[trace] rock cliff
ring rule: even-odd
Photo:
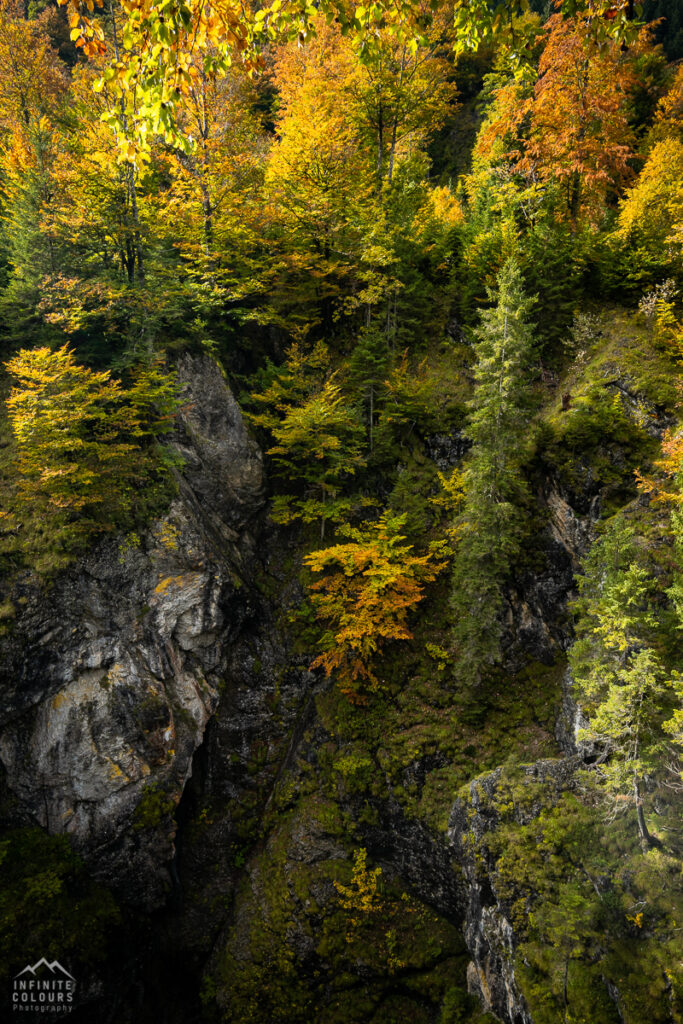
[[[191,772],[193,758],[227,680],[231,642],[250,613],[249,561],[253,556],[253,528],[264,501],[261,455],[248,437],[238,408],[215,362],[185,354],[177,370],[184,400],[174,444],[183,458],[176,495],[165,517],[129,543],[107,538],[45,590],[29,580],[19,581],[15,594],[21,613],[0,652],[0,758],[6,773],[12,821],[39,824],[52,833],[67,832],[96,875],[106,880],[125,900],[149,907],[159,904],[168,886],[175,827],[173,812]]]

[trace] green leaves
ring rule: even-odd
[[[579,615],[576,626],[576,641],[570,652],[569,663],[582,708],[589,722],[580,732],[579,739],[597,744],[604,754],[599,771],[605,794],[613,797],[615,809],[626,797],[634,799],[638,808],[645,795],[642,791],[642,781],[646,775],[662,774],[665,759],[671,755],[663,730],[663,724],[675,703],[676,678],[669,680],[660,653],[659,620],[652,603],[656,598],[656,582],[642,563],[643,545],[622,515],[611,520],[585,560],[583,576],[578,579],[580,595],[575,607]],[[640,833],[648,839],[643,820]]]
[[[180,0],[151,4],[146,0],[132,0],[127,5],[115,63],[136,64],[135,124],[131,127],[122,115],[119,120],[119,134],[134,141],[137,159],[148,158],[148,135],[159,134],[168,144],[182,148],[190,141],[177,124],[177,110],[189,93],[191,81],[204,55],[211,52],[217,74],[222,74],[237,56],[254,72],[263,65],[259,50],[269,41],[298,38],[301,43],[316,33],[316,18],[339,23],[343,32],[352,34],[360,59],[372,58],[380,29],[393,35],[413,55],[428,42],[426,33],[437,5],[433,0],[427,9],[415,0],[379,0],[356,7],[352,14],[337,0],[322,0],[314,5],[307,0],[278,0],[252,13],[236,7],[184,3]],[[487,0],[456,0],[454,8],[455,53],[476,49],[499,37],[520,61],[531,48],[536,29],[532,21],[519,20],[530,10],[528,0],[506,3]],[[563,16],[587,15],[598,39],[614,35],[621,42],[631,42],[636,27],[629,21],[625,0],[616,5],[596,0],[563,0]],[[94,0],[59,0],[70,7],[71,38],[91,56],[105,51],[104,34],[98,19],[92,18]],[[128,89],[124,75],[114,81],[120,96]]]
[[[344,479],[354,474],[363,461],[361,453],[362,429],[352,408],[346,402],[339,386],[329,379],[319,393],[315,394],[302,404],[288,409],[283,420],[271,430],[277,443],[266,453],[272,457],[279,472],[284,474],[289,484],[298,482],[303,485],[304,493],[303,498],[293,495],[283,498],[274,507],[275,521],[286,522],[298,519],[309,522],[319,519],[323,538],[326,520],[342,521],[349,512],[349,503],[338,499]]]

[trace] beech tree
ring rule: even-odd
[[[201,270],[201,280],[214,284],[223,280],[222,268],[227,263],[226,256],[234,262],[236,252],[252,242],[249,212],[252,195],[261,179],[260,165],[266,145],[263,134],[253,110],[256,91],[239,65],[220,78],[211,71],[211,52],[198,65],[197,75],[193,77],[180,118],[181,125],[197,141],[194,151],[188,154],[177,151],[167,165],[173,181],[167,195],[162,197],[160,205],[168,214],[168,231],[180,252]]]
[[[61,104],[67,89],[66,75],[45,31],[45,17],[39,20],[26,20],[23,15],[23,7],[11,0],[1,0],[0,11],[0,166],[3,181],[4,231],[7,242],[16,292],[34,288],[41,275],[55,270],[56,262],[52,236],[41,223],[42,214],[48,210],[52,196],[52,179]]]
[[[273,504],[273,517],[284,524],[298,519],[306,523],[320,521],[320,537],[324,540],[326,523],[344,521],[353,503],[341,494],[344,481],[355,473],[362,462],[362,429],[354,410],[346,401],[339,385],[331,379],[327,381],[320,392],[313,395],[300,405],[291,406],[280,423],[271,429],[277,443],[266,452],[273,459],[279,473],[284,475],[288,489],[292,483],[300,485],[304,494],[277,494]]]
[[[347,87],[357,71],[352,50],[336,26],[321,25],[319,34],[303,48],[284,46],[277,51],[274,80],[280,99],[280,109],[276,123],[278,139],[269,156],[266,182],[274,191],[274,196],[296,225],[297,233],[307,238],[319,254],[328,257],[335,251],[339,256],[338,236],[343,233],[349,222],[348,210],[355,200],[355,192],[363,189],[363,167],[350,114],[350,104]]]
[[[316,614],[327,628],[322,640],[323,650],[311,667],[323,667],[328,677],[333,675],[340,689],[353,703],[365,703],[368,693],[379,690],[382,681],[378,675],[377,658],[388,642],[413,638],[408,626],[408,613],[423,599],[425,584],[433,581],[446,565],[431,552],[418,557],[401,533],[406,517],[384,513],[378,522],[358,527],[342,526],[339,531],[348,541],[310,554],[303,559],[312,572],[324,575],[309,587]]]
[[[609,190],[618,190],[629,180],[635,139],[628,120],[628,99],[635,84],[634,63],[637,55],[650,47],[649,36],[644,32],[634,48],[624,53],[615,40],[596,38],[591,21],[579,18],[566,19],[557,13],[548,20],[539,39],[544,41],[536,73],[531,66],[499,73],[500,83],[495,87],[489,113],[474,151],[480,162],[505,164],[516,174],[522,174],[529,186],[560,184],[565,194],[565,207],[575,229],[581,220],[595,220],[601,213]]]
[[[630,189],[622,203],[619,215],[618,232],[621,236],[646,246],[655,253],[664,254],[669,248],[679,261],[683,255],[683,140],[667,138],[655,144],[634,186]]]
[[[166,142],[189,151],[193,143],[177,124],[176,111],[188,93],[206,51],[211,50],[211,72],[225,74],[238,54],[251,69],[262,66],[257,44],[283,37],[304,42],[316,32],[321,14],[329,23],[337,22],[345,34],[352,36],[362,55],[372,52],[379,24],[407,45],[412,55],[423,42],[433,15],[420,0],[380,0],[352,9],[337,0],[324,0],[312,7],[307,0],[277,0],[252,12],[238,5],[169,4],[162,10],[145,0],[131,0],[126,6],[120,44],[109,50],[105,26],[99,12],[105,0],[59,0],[67,6],[73,38],[87,55],[111,53],[112,60],[103,78],[119,89],[121,109],[119,120],[133,122],[136,149],[143,155],[149,150],[152,134],[162,135]],[[491,4],[486,0],[456,0],[454,7],[455,51],[473,50],[496,35],[523,43],[515,33],[518,17],[529,10],[530,0]],[[558,5],[563,16],[585,13],[596,37],[616,36],[621,42],[632,38],[630,22],[643,5],[627,0],[559,0]],[[129,140],[123,140],[125,150],[129,152]]]
[[[145,508],[157,501],[170,456],[162,450],[157,439],[169,429],[178,404],[173,376],[163,372],[159,366],[139,366],[128,389],[112,378],[110,371],[96,372],[78,364],[66,346],[54,351],[44,348],[20,351],[5,367],[17,381],[7,400],[7,410],[16,448],[17,493],[15,510],[8,523],[10,539],[16,538],[19,548],[34,547],[30,553],[37,568],[57,568],[94,535],[118,527],[130,527]]]
[[[112,113],[113,98],[106,89],[98,93],[92,91],[98,70],[88,65],[75,68],[70,87],[68,124],[59,137],[60,146],[54,160],[52,201],[43,218],[43,225],[60,252],[59,271],[68,276],[69,271],[85,277],[99,275],[130,284],[140,285],[144,280],[146,240],[150,230],[149,188],[151,173],[144,173],[145,181],[129,162],[118,160],[117,136],[105,119]]]
[[[367,146],[379,189],[386,182],[390,186],[398,160],[420,149],[442,123],[456,94],[456,87],[451,79],[452,65],[446,58],[448,33],[446,27],[436,24],[418,47],[410,48],[408,40],[395,38],[390,32],[377,32],[363,62],[349,83],[353,98],[353,113],[361,140]]]
[[[539,77],[530,106],[530,138],[519,167],[538,173],[542,179],[560,178],[567,190],[567,204],[573,224],[578,222],[582,209],[593,215],[602,203],[608,187],[621,185],[628,177],[633,138],[628,122],[626,100],[633,78],[630,62],[615,41],[608,41],[598,45],[586,21],[578,18],[566,20],[555,14],[546,25],[547,39],[539,64]]]

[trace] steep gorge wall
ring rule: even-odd
[[[107,539],[44,592],[21,580],[14,596],[21,611],[11,634],[2,641],[0,680],[0,756],[7,780],[6,818],[14,823],[37,823],[52,833],[67,833],[96,877],[106,881],[125,905],[144,913],[163,907],[172,887],[181,897],[155,918],[158,935],[158,972],[175,958],[189,964],[189,984],[198,986],[203,963],[229,955],[245,965],[253,954],[250,943],[257,917],[269,914],[263,878],[279,879],[296,906],[281,938],[295,966],[335,976],[335,960],[318,958],[316,933],[321,921],[295,894],[288,879],[299,870],[323,908],[334,904],[333,867],[348,858],[350,845],[365,844],[374,860],[457,931],[463,927],[471,961],[468,980],[487,1008],[509,1024],[530,1024],[511,966],[514,940],[504,908],[461,842],[466,827],[456,803],[448,833],[437,833],[386,791],[357,797],[341,788],[333,798],[320,752],[344,749],[320,721],[315,699],[326,687],[307,672],[307,660],[290,652],[284,613],[301,597],[285,562],[283,539],[271,533],[265,519],[262,462],[218,367],[207,358],[184,356],[178,370],[186,398],[175,443],[184,460],[175,498],[166,516],[130,546]],[[562,652],[568,636],[562,619],[578,558],[589,535],[592,515],[578,516],[556,488],[548,487],[547,565],[508,596],[507,648],[512,667],[530,656],[548,662]],[[405,769],[421,783],[443,764],[438,756]],[[440,961],[427,958],[409,969],[430,973]],[[187,1012],[181,1003],[166,1019],[180,1022]]]
[[[216,364],[205,358],[186,355],[177,370],[185,399],[174,444],[184,458],[176,495],[166,516],[143,533],[136,545],[121,545],[119,538],[104,541],[44,590],[28,580],[17,583],[13,597],[20,613],[0,652],[0,756],[7,778],[7,811],[13,822],[37,823],[52,833],[66,832],[98,877],[105,879],[125,900],[150,908],[160,903],[168,886],[168,866],[173,856],[174,824],[172,814],[190,773],[193,759],[226,681],[230,645],[250,613],[250,580],[257,524],[264,502],[262,456],[247,434],[237,406]]]

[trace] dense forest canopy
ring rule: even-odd
[[[304,596],[292,629],[312,668],[339,690],[345,715],[371,716],[414,693],[462,716],[484,713],[507,662],[514,597],[539,566],[549,480],[593,516],[594,542],[578,569],[569,665],[584,714],[580,739],[594,752],[582,795],[562,822],[549,813],[545,841],[562,852],[526,859],[527,832],[514,833],[509,846],[548,900],[524,925],[524,963],[535,1021],[612,1021],[586,993],[621,955],[629,1022],[680,1020],[681,981],[673,960],[681,929],[664,894],[680,875],[681,837],[671,810],[682,783],[683,433],[680,408],[683,332],[683,2],[574,0],[510,4],[380,1],[356,8],[331,0],[312,5],[293,0],[247,10],[228,3],[0,2],[0,356],[1,360],[0,537],[2,630],[12,630],[15,581],[33,579],[43,586],[105,534],[132,544],[175,495],[180,459],[168,440],[181,400],[174,369],[183,353],[206,354],[221,364],[266,456],[272,521],[287,532]],[[615,825],[574,864],[576,836],[606,815]],[[568,1017],[567,977],[584,1002]],[[611,869],[616,880],[607,895],[593,877]],[[355,874],[373,888],[362,857]]]

